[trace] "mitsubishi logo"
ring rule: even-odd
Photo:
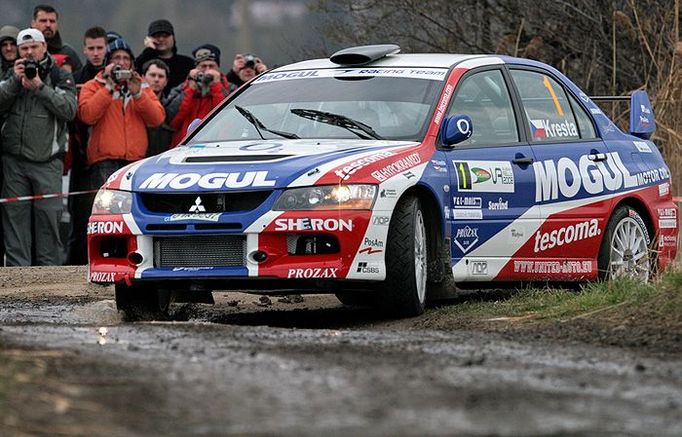
[[[201,203],[201,199],[199,195],[195,200],[195,204],[190,207],[189,212],[193,212],[197,213],[206,211],[204,206]]]

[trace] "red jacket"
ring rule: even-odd
[[[108,159],[134,161],[144,158],[148,147],[148,141],[146,127],[158,127],[163,123],[165,116],[165,110],[152,90],[144,84],[139,97],[123,96],[120,92],[116,91],[112,94],[106,89],[104,80],[100,71],[95,78],[85,83],[80,92],[78,106],[78,116],[84,123],[93,126],[87,148],[88,165]]]
[[[170,118],[172,117],[169,124],[175,131],[171,142],[172,146],[176,146],[185,136],[189,125],[194,119],[198,118],[203,119],[210,111],[221,103],[231,93],[231,87],[225,75],[221,73],[221,82],[212,82],[208,93],[203,97],[199,91],[193,90],[189,85],[188,80],[183,83],[181,92],[174,96],[172,92],[168,100],[167,106]]]

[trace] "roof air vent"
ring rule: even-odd
[[[339,65],[362,65],[376,60],[392,54],[400,53],[400,46],[393,44],[386,44],[382,45],[374,45],[360,46],[343,49],[335,53],[330,57],[330,61]]]

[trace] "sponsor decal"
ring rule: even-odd
[[[604,113],[598,108],[590,108],[590,112],[594,115],[600,115]]]
[[[487,261],[472,261],[471,264],[471,274],[474,276],[487,276],[488,274],[488,266]]]
[[[482,205],[482,197],[453,197],[453,204],[455,209],[462,208],[476,208],[480,209]]]
[[[659,219],[658,224],[659,222],[659,228],[664,229],[672,229],[677,228],[677,219]]]
[[[386,216],[374,216],[372,220],[372,224],[382,226],[387,226],[390,222],[390,217]]]
[[[400,173],[402,173],[421,163],[421,158],[419,153],[413,153],[385,166],[381,169],[372,172],[372,175],[377,181],[382,182]],[[408,179],[416,176],[408,171],[405,175]]]
[[[460,191],[484,192],[500,192],[513,193],[515,188],[513,170],[510,162],[506,161],[453,161],[457,176],[458,182],[458,187]]]
[[[288,271],[287,278],[301,278],[305,279],[318,278],[337,278],[338,268],[307,268],[305,269],[289,269]]]
[[[93,282],[114,282],[114,272],[91,272],[90,275],[90,281]]]
[[[201,221],[218,222],[218,221],[222,213],[188,213],[186,214],[173,214],[167,217],[163,217],[165,222],[171,222],[188,220]]]
[[[667,182],[658,185],[659,194],[659,197],[667,196],[670,192],[670,184]]]
[[[589,98],[585,93],[581,91],[579,94],[579,98],[584,102],[587,103],[589,102]]]
[[[488,209],[491,210],[508,210],[508,201],[501,199],[503,198],[498,198],[498,200],[496,201],[489,201],[488,204]]]
[[[631,175],[621,160],[617,152],[605,153],[607,158],[605,162],[596,162],[590,159],[590,155],[582,155],[577,164],[572,160],[566,157],[561,157],[558,161],[550,160],[541,161],[532,163],[535,175],[536,189],[536,202],[559,199],[559,195],[568,198],[573,198],[583,187],[589,194],[597,194],[606,191],[614,191],[624,188],[631,188],[639,185],[639,175],[635,176]]]
[[[380,192],[380,197],[383,198],[395,198],[397,195],[397,190],[393,189],[382,189]]]
[[[513,265],[515,273],[548,274],[585,274],[593,272],[593,265],[592,261],[514,261]]]
[[[190,207],[189,212],[199,213],[202,212],[206,212],[205,208],[201,203],[201,198],[202,197],[198,196],[195,200],[195,204]]]
[[[196,173],[156,173],[147,178],[140,186],[139,189],[161,189],[170,188],[180,190],[196,187],[209,189],[232,188],[257,187],[273,187],[277,181],[268,179],[268,171],[250,171],[242,173],[241,172],[223,173],[211,173],[203,175]]]
[[[347,180],[351,175],[355,173],[359,170],[369,165],[387,158],[395,156],[395,153],[390,151],[384,151],[386,152],[381,152],[353,161],[339,169],[335,170],[335,174],[343,180]]]
[[[171,270],[174,272],[184,272],[182,271],[191,272],[195,272],[205,270],[211,270],[215,268],[213,267],[175,267]]]
[[[560,122],[552,122],[548,119],[532,119],[530,120],[532,135],[533,139],[561,138],[578,137],[577,125],[569,120],[564,120]]]
[[[403,173],[403,176],[407,178],[408,180],[417,176],[412,173],[413,172],[408,171],[408,172]]]
[[[444,173],[448,172],[447,171],[447,165],[445,161],[441,160],[431,160],[432,168],[433,166],[434,171]]]
[[[523,238],[525,234],[524,234],[523,230],[518,230],[514,228],[512,228],[510,232],[512,238]]]
[[[677,209],[675,208],[658,208],[657,211],[660,218],[677,218]]]
[[[677,245],[677,237],[675,236],[665,235],[661,235],[659,238],[659,247],[676,247]]]
[[[447,69],[435,68],[411,68],[358,68],[307,70],[302,70],[282,72],[276,72],[265,74],[254,81],[254,84],[286,80],[330,78],[328,77],[372,77],[376,76],[385,77],[399,77],[442,81],[446,77]]]
[[[448,83],[446,86],[440,101],[438,105],[436,114],[434,118],[434,122],[436,125],[440,125],[449,101],[451,96],[454,89],[453,85]]]
[[[119,234],[123,232],[123,222],[113,222],[89,222],[87,226],[87,235],[100,234]]]
[[[275,220],[275,231],[328,231],[332,232],[337,231],[353,231],[353,223],[352,219],[337,219],[329,218],[325,219],[319,218],[280,218]]]
[[[369,266],[367,262],[359,262],[357,268],[356,272],[359,273],[377,274],[380,273],[379,267]]]
[[[461,220],[481,220],[483,217],[482,210],[478,209],[454,209],[453,211],[454,219]]]
[[[633,143],[638,150],[639,152],[646,153],[652,153],[650,146],[645,142],[641,141],[634,141]]]
[[[371,255],[376,253],[380,253],[384,250],[380,249],[375,249],[371,247],[367,247],[358,251],[358,253],[362,254]]]
[[[365,236],[363,245],[372,247],[383,248],[384,246],[384,242],[378,239],[374,239],[366,237]]]
[[[547,232],[536,231],[535,239],[534,252],[538,252],[547,250],[600,235],[602,231],[599,229],[597,219],[591,219],[591,220],[578,223]]]
[[[449,220],[451,216],[450,212],[450,208],[449,208],[446,206],[444,206],[443,213],[444,211],[444,216],[446,220]]]
[[[478,241],[478,228],[472,228],[467,225],[463,228],[458,228],[454,240],[454,242],[464,254],[471,249]]]

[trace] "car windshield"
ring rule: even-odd
[[[191,138],[188,144],[220,141],[294,138],[335,139],[379,139],[420,141],[425,133],[429,115],[442,87],[447,69],[414,69],[410,72],[427,71],[438,78],[401,77],[376,75],[347,77],[332,76],[332,72],[339,72],[344,70],[301,70],[299,76],[289,73],[290,79],[277,80],[277,73],[261,76],[262,81],[257,80],[221,110]],[[314,73],[326,74],[333,77],[299,77]],[[268,77],[276,79],[268,81]]]

